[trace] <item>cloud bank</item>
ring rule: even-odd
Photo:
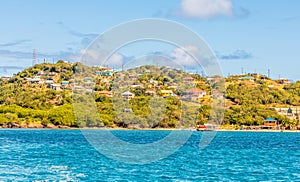
[[[244,50],[237,50],[229,54],[222,54],[217,52],[216,54],[219,59],[225,60],[229,60],[244,59],[249,59],[253,58],[253,57],[252,53],[248,52]]]
[[[182,0],[181,3],[181,14],[186,17],[195,18],[209,18],[211,17],[223,15],[228,16],[232,16],[233,14],[233,5],[231,1],[229,0]]]

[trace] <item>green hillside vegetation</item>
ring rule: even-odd
[[[211,110],[211,104],[216,97],[212,88],[220,87],[216,81],[218,77],[208,78],[195,74],[190,74],[180,70],[174,70],[167,67],[144,66],[126,71],[116,72],[108,68],[88,67],[79,63],[67,63],[60,60],[55,64],[46,63],[33,66],[17,74],[8,80],[0,78],[0,126],[5,127],[97,127],[152,128],[174,128],[179,126],[188,127],[206,123],[209,119]],[[289,117],[275,110],[275,108],[286,108],[300,106],[300,82],[284,84],[279,83],[266,77],[248,74],[233,76],[225,79],[226,92],[226,108],[224,118],[221,122],[224,128],[234,128],[244,125],[248,126],[257,125],[262,125],[266,118],[276,118],[282,126],[288,128],[296,128],[300,125],[297,113],[293,117]],[[74,85],[87,87],[87,83],[91,85],[93,95],[99,115],[87,110],[87,106],[81,103],[76,111],[78,115],[74,115],[73,99],[86,99],[73,94]],[[191,103],[181,99],[181,93],[192,86],[207,92],[204,96]],[[113,93],[121,98],[122,92],[129,91],[136,96],[123,104],[124,99],[116,100],[108,94]],[[74,76],[76,73],[76,81]]]

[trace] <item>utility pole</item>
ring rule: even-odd
[[[37,62],[36,57],[36,49],[34,49],[33,52],[33,59],[32,66],[33,66],[37,63],[36,60]]]
[[[270,78],[270,69],[268,69],[268,78]]]

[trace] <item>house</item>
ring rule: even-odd
[[[155,90],[149,89],[150,90],[146,90],[145,93],[146,95],[151,96],[155,95],[156,94]]]
[[[203,98],[206,94],[207,93],[203,90],[198,88],[192,88],[188,90],[183,92],[182,95],[181,99],[183,100],[196,101],[200,98]]]
[[[175,97],[179,99],[178,95],[175,94],[174,93],[170,94],[171,97]]]
[[[40,71],[36,74],[40,76],[45,75],[45,72],[44,71]]]
[[[217,77],[219,76],[215,77],[209,77],[205,80],[207,80],[207,82],[212,83],[214,83],[222,80],[222,77]]]
[[[274,130],[278,128],[278,121],[276,119],[272,118],[267,118],[266,120],[265,118],[264,125],[263,124],[262,129],[273,129]]]
[[[61,85],[59,84],[50,84],[49,88],[53,90],[60,91],[61,89]]]
[[[110,71],[106,70],[101,72],[101,76],[113,76],[113,71],[109,70]]]
[[[291,83],[291,81],[287,79],[283,78],[275,81],[279,84],[281,84],[283,85]]]
[[[194,78],[192,77],[187,77],[183,78],[183,81],[186,83],[193,83],[194,82]]]
[[[64,88],[65,87],[69,86],[70,82],[68,81],[62,81],[61,84]]]
[[[221,93],[223,92],[217,91],[212,91],[211,95],[211,99],[212,98],[216,99],[221,100],[225,99],[225,94]]]
[[[90,77],[85,77],[84,80],[85,82],[90,83],[94,80]]]
[[[84,90],[86,89],[82,86],[76,85],[74,86],[74,90]]]
[[[261,79],[261,75],[258,73],[251,73],[250,76],[251,76],[256,80],[257,80]]]
[[[59,74],[55,72],[51,72],[47,75],[51,76],[55,76]]]
[[[246,75],[241,77],[240,76],[240,80],[245,80],[254,81],[254,78],[251,76]]]
[[[121,96],[125,99],[130,100],[134,98],[135,94],[132,93],[128,91],[121,94]]]
[[[48,78],[45,82],[45,84],[49,84],[47,85],[51,84],[54,84],[54,81],[49,79]]]
[[[192,88],[184,92],[183,93],[184,96],[189,96],[202,98],[203,97],[207,94],[206,93],[204,90],[197,88]]]
[[[130,108],[127,108],[123,109],[123,112],[132,112],[132,109]]]
[[[129,87],[133,88],[141,88],[145,87],[141,84],[134,84]]]
[[[160,95],[164,97],[171,96],[172,93],[173,95],[173,91],[171,90],[161,90],[160,93]]]
[[[0,77],[4,80],[8,80],[6,81],[10,80],[11,76],[7,75]]]
[[[149,81],[149,84],[153,86],[157,86],[158,85],[158,81],[157,80],[153,80],[152,77]]]
[[[137,74],[136,74],[129,75],[129,78],[132,79],[137,79],[138,77],[138,75]]]
[[[40,78],[40,76],[36,76],[30,80],[32,84],[33,83],[38,84],[43,84],[45,81]]]
[[[197,85],[204,85],[206,83],[202,81],[194,81],[193,83]]]
[[[171,89],[177,89],[178,88],[178,84],[176,83],[174,83],[166,88]]]
[[[97,94],[106,96],[107,97],[112,97],[113,96],[112,92],[108,91],[99,91],[95,93],[97,93]]]

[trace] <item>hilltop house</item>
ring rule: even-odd
[[[283,78],[275,81],[279,84],[281,84],[283,85],[291,83],[290,80]]]
[[[6,81],[10,80],[11,76],[7,75],[0,77],[4,80],[8,80]]]
[[[240,76],[240,80],[245,80],[254,81],[254,78],[251,76],[246,75],[241,77]]]

